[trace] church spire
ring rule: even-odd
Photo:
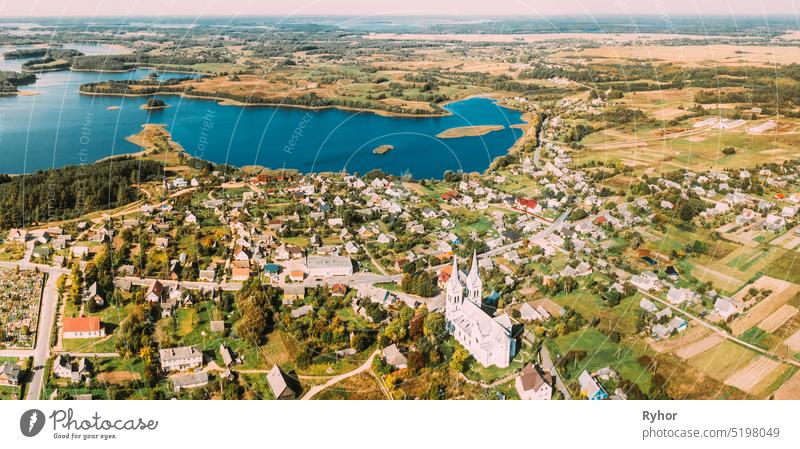
[[[454,256],[452,268],[450,277],[447,283],[447,290],[449,294],[456,294],[461,295],[463,288],[459,278],[460,274],[458,269],[457,260],[457,256]]]
[[[466,287],[468,291],[469,298],[474,302],[481,304],[482,286],[482,282],[480,278],[477,255],[475,251],[473,255],[471,268],[466,280]]]
[[[474,285],[481,283],[479,272],[478,262],[476,253],[474,251],[470,271],[467,277],[467,287],[470,288]]]

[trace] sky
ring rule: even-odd
[[[800,0],[551,0],[124,0],[0,0],[0,17],[83,16],[168,16],[173,15],[196,16],[221,15],[225,16],[264,15],[290,16],[295,15],[510,15],[518,16],[591,15],[617,14],[626,15],[650,14],[661,15],[707,15],[711,14],[736,15],[788,14],[795,16],[800,6]]]

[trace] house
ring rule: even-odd
[[[656,324],[651,328],[651,332],[652,336],[658,340],[664,339],[669,337],[672,333],[674,329],[668,325]]]
[[[301,284],[286,284],[283,288],[284,292],[282,302],[285,305],[292,305],[295,300],[299,299],[303,299],[305,295],[305,286]]]
[[[160,303],[163,292],[163,284],[155,279],[148,289],[145,295],[146,300],[152,303]]]
[[[276,363],[267,375],[267,380],[273,395],[276,400],[287,400],[296,399],[300,392],[299,381],[293,376],[285,373]]]
[[[0,385],[11,386],[15,386],[19,384],[20,367],[14,363],[10,361],[4,361],[0,366]]]
[[[76,245],[72,247],[72,255],[77,258],[81,259],[87,256],[89,252],[89,247],[85,245]]]
[[[667,296],[668,301],[672,304],[675,305],[681,304],[687,301],[693,301],[695,297],[695,293],[690,290],[686,288],[682,288],[670,287]]]
[[[73,369],[72,365],[68,357],[60,353],[54,360],[52,368],[53,373],[56,377],[63,378],[71,378]]]
[[[785,218],[773,214],[769,214],[766,218],[764,225],[766,229],[775,232],[779,232],[783,230],[786,226],[786,222]]]
[[[277,281],[282,268],[280,265],[273,263],[268,263],[263,266],[264,274],[274,281]]]
[[[207,372],[199,372],[195,373],[187,374],[172,377],[173,387],[174,392],[178,393],[182,390],[196,388],[204,386],[208,384],[209,378]]]
[[[407,367],[407,358],[401,354],[395,343],[383,349],[382,356],[385,362],[390,365],[398,369],[402,369]]]
[[[543,320],[544,318],[536,309],[528,303],[524,303],[520,308],[521,318],[525,321],[534,321]]]
[[[345,250],[346,250],[348,254],[354,254],[359,252],[359,248],[356,244],[351,241],[350,241],[345,244]]]
[[[313,311],[313,307],[310,305],[305,305],[291,311],[290,314],[292,318],[299,318],[304,316],[308,314]]]
[[[474,252],[471,268],[469,274],[465,275],[458,270],[457,259],[453,258],[452,274],[447,283],[445,309],[446,326],[449,333],[482,365],[486,367],[494,365],[501,368],[508,367],[511,359],[516,352],[516,341],[512,334],[512,325],[510,317],[506,313],[495,317],[485,311],[482,307],[483,303],[482,290],[483,285],[480,277],[477,256]]]
[[[686,330],[688,326],[688,324],[686,320],[680,317],[676,316],[672,318],[668,324],[671,328],[675,329],[678,332],[682,332]]]
[[[289,273],[289,280],[293,282],[301,282],[304,280],[305,274],[303,271],[298,270],[294,270]]]
[[[646,298],[642,298],[639,304],[640,308],[641,308],[647,312],[651,313],[655,313],[658,309],[657,306],[647,299]]]
[[[234,265],[232,268],[231,281],[244,281],[248,279],[250,275],[250,269],[248,265],[248,267],[242,266],[238,266]]]
[[[197,346],[184,346],[180,347],[161,349],[159,352],[160,363],[163,371],[180,371],[188,369],[200,367],[203,363],[203,355]]]
[[[723,320],[728,320],[729,317],[738,313],[741,312],[743,305],[740,301],[737,301],[731,298],[721,296],[716,299],[714,306],[715,310]]]
[[[100,318],[96,316],[94,317],[76,317],[78,318],[67,317],[63,318],[62,330],[64,339],[93,338],[105,337],[105,331],[101,325]]]
[[[67,355],[59,354],[54,361],[53,366],[53,373],[56,377],[69,379],[74,383],[80,382],[82,378],[91,376],[92,368],[91,362],[85,358],[81,358],[77,364],[72,363]]]
[[[660,289],[661,285],[656,274],[652,272],[644,272],[639,275],[635,275],[630,278],[630,283],[639,289],[647,291],[656,290]]]
[[[542,211],[542,207],[537,200],[533,199],[517,198],[515,202],[516,207],[521,210],[527,213],[536,214]]]
[[[215,278],[215,270],[213,269],[205,269],[199,271],[198,279],[201,281],[214,282]]]
[[[104,299],[97,291],[97,283],[95,282],[90,286],[85,295],[83,299],[84,302],[93,301],[99,306],[104,305]]]
[[[585,369],[580,375],[578,379],[581,389],[581,394],[586,396],[590,400],[599,400],[608,399],[608,394]]]
[[[552,387],[548,381],[537,369],[532,363],[524,367],[515,381],[515,388],[521,400],[550,400],[552,396]]]
[[[229,367],[236,362],[231,351],[222,343],[220,346],[219,351],[223,361],[225,367]]]

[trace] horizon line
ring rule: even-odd
[[[546,14],[533,14],[529,16],[517,14],[450,14],[415,12],[408,13],[367,14],[351,13],[311,14],[262,14],[258,13],[252,14],[209,14],[195,15],[183,13],[167,13],[155,15],[146,15],[134,14],[130,15],[112,14],[95,14],[91,15],[79,14],[39,15],[25,16],[13,15],[5,16],[0,13],[0,20],[13,19],[47,19],[63,17],[76,18],[146,18],[161,17],[184,18],[234,18],[238,17],[261,18],[299,17],[308,18],[344,17],[421,17],[435,17],[450,18],[454,17],[485,18],[516,18],[520,20],[528,20],[534,18],[607,17],[663,17],[663,14],[653,13],[603,13],[599,14],[581,13]],[[731,14],[717,13],[699,13],[684,12],[667,15],[671,17],[725,17],[729,18],[740,17],[789,17],[797,19],[797,15],[793,12],[779,13],[735,13]]]

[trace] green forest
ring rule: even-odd
[[[33,173],[21,176],[1,178],[0,187],[0,228],[23,227],[36,223],[73,218],[93,211],[111,208],[137,200],[140,194],[133,184],[160,179],[163,175],[163,168],[161,162],[128,158],[120,158],[83,166],[72,166]]]

